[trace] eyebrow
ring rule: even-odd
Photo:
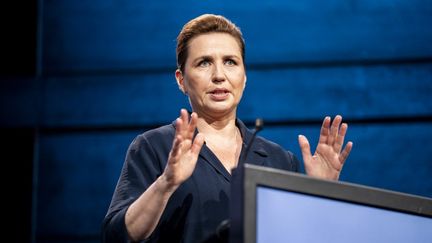
[[[208,55],[203,55],[205,56],[200,56],[194,59],[194,61],[203,60],[211,60],[214,58],[212,56]]]
[[[205,56],[200,56],[194,59],[193,62],[194,63],[198,61],[205,60],[213,60],[214,58],[212,56],[208,55],[203,55]],[[235,55],[227,55],[223,56],[223,59],[242,59],[239,56]]]
[[[224,59],[228,58],[233,59],[241,59],[241,57],[236,55],[228,55],[224,56]]]

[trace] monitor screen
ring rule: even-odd
[[[323,242],[342,243],[386,242],[398,243],[413,242],[432,242],[432,218],[381,208],[373,207],[346,201],[332,199],[301,193],[261,186],[257,186],[256,197],[256,235],[257,243],[279,243],[294,242],[298,243]]]

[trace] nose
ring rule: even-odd
[[[223,65],[224,64],[216,64],[218,65],[214,65],[213,73],[212,78],[212,82],[217,83],[218,83],[222,82],[226,80],[225,71]]]

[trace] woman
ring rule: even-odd
[[[124,165],[109,209],[103,224],[103,241],[116,242],[136,241],[155,242],[199,242],[209,236],[221,222],[229,217],[228,211],[231,171],[240,162],[252,133],[237,117],[236,112],[246,84],[246,76],[244,63],[245,49],[241,32],[233,23],[221,16],[206,14],[193,19],[184,26],[177,39],[177,68],[175,75],[180,90],[188,96],[192,110],[190,115],[184,108],[180,112],[180,116],[172,124],[148,131],[136,137],[129,147]],[[303,136],[298,136],[306,172],[310,176],[329,179],[338,179],[342,167],[352,148],[351,141],[342,150],[347,124],[341,124],[341,117],[337,115],[331,125],[329,116],[324,119],[316,152],[312,156],[308,140]],[[257,137],[251,146],[247,160],[260,165],[292,171],[299,171],[299,162],[293,154],[280,146],[261,137]]]

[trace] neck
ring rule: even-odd
[[[210,121],[203,119],[198,118],[197,128],[199,132],[209,136],[213,136],[217,135],[223,137],[228,138],[232,136],[236,133],[238,128],[237,128],[235,123],[235,119],[218,120]]]
[[[235,123],[235,119],[229,119],[225,120],[215,121],[209,123],[204,119],[199,119],[197,126],[200,133],[204,135],[206,145],[215,155],[223,165],[230,174],[232,169],[237,166],[237,165],[241,150],[243,141],[240,132]]]
[[[229,109],[221,111],[215,110],[194,109],[192,105],[192,110],[197,113],[199,119],[198,122],[198,129],[200,125],[206,126],[207,125],[212,126],[214,129],[219,130],[225,128],[226,126],[235,125],[236,113],[236,108]]]

